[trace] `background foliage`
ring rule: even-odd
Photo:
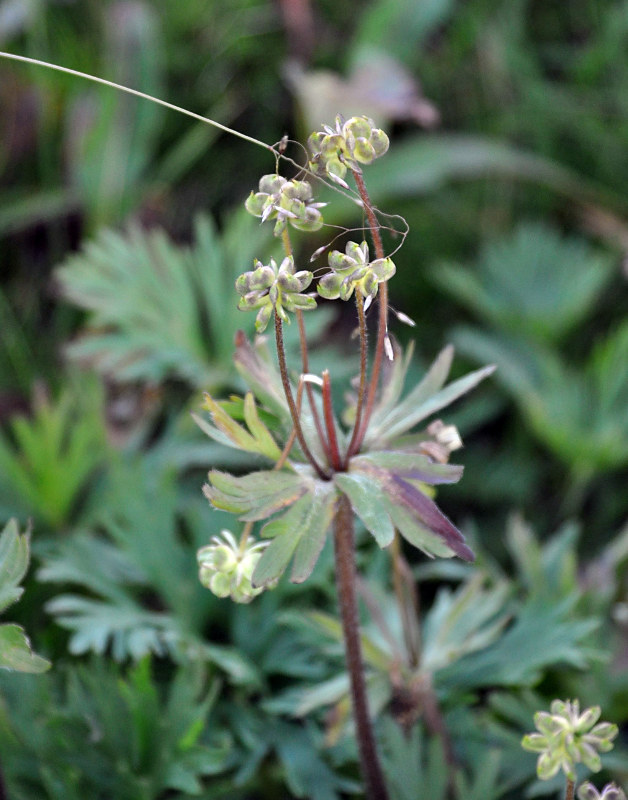
[[[416,377],[449,340],[457,346],[456,374],[490,361],[500,368],[452,417],[465,438],[465,478],[438,501],[473,541],[480,557],[472,568],[457,562],[412,562],[419,583],[423,645],[422,663],[403,677],[406,688],[433,685],[461,764],[450,786],[443,745],[426,730],[420,708],[408,718],[394,678],[405,655],[384,557],[363,537],[360,548],[371,703],[383,713],[378,730],[395,798],[514,798],[554,793],[559,786],[534,782],[534,758],[518,747],[535,711],[557,696],[603,706],[604,718],[624,725],[628,717],[628,499],[628,331],[626,317],[628,138],[628,1],[574,0],[567,5],[526,0],[373,0],[363,5],[322,1],[300,4],[262,0],[59,2],[0,1],[0,43],[4,49],[87,71],[153,93],[271,143],[286,133],[300,139],[339,112],[368,114],[392,134],[391,153],[369,171],[370,192],[380,208],[406,217],[411,233],[396,260],[391,302],[416,320]],[[240,204],[273,164],[265,152],[158,107],[63,75],[0,62],[0,519],[17,543],[30,519],[33,565],[23,582],[26,592],[10,614],[54,667],[44,675],[0,674],[0,759],[11,798],[309,798],[329,800],[359,793],[334,596],[332,554],[326,550],[310,581],[299,588],[285,582],[244,608],[217,599],[198,584],[194,552],[228,523],[199,493],[208,467],[249,468],[251,458],[208,441],[190,419],[205,389],[215,397],[242,390],[231,360],[233,335],[253,322],[235,310],[234,278],[273,245]],[[319,314],[313,365],[347,377],[346,320]],[[626,727],[607,763],[614,779],[628,785]],[[330,204],[326,221],[358,226],[354,208]]]

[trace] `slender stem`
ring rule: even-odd
[[[268,144],[208,118],[151,95],[93,75],[69,68],[32,58],[10,53],[0,52],[0,57],[44,67],[77,77],[85,79],[150,101],[193,118],[206,124],[275,153],[274,148]]]
[[[282,469],[289,455],[296,438],[296,430],[294,425],[277,462],[273,468],[276,471]],[[303,390],[303,378],[301,377],[297,390],[297,397],[296,402],[297,412],[300,416]]]
[[[239,547],[238,551],[241,556],[245,553],[247,543],[251,533],[254,523],[253,521],[247,521],[242,531],[240,541]]]
[[[333,411],[331,393],[331,383],[328,369],[322,372],[323,385],[322,389],[323,401],[323,408],[328,440],[331,463],[332,468],[336,471],[341,471],[343,467],[337,440]]]
[[[368,353],[367,346],[368,342],[367,337],[367,331],[364,307],[364,299],[360,292],[356,290],[356,305],[358,316],[360,344],[360,370],[359,385],[356,409],[356,416],[352,436],[347,451],[345,468],[347,466],[350,456],[358,451],[354,447],[358,438],[361,426],[363,406],[365,398],[365,394]]]
[[[377,753],[373,729],[368,710],[365,679],[364,675],[361,648],[356,590],[356,570],[355,566],[353,514],[348,498],[342,493],[339,498],[334,523],[334,531],[336,579],[345,646],[347,667],[349,672],[353,709],[362,772],[366,787],[366,800],[388,800],[388,795]]]
[[[446,762],[449,766],[453,767],[457,763],[453,744],[443,716],[441,712],[437,697],[429,675],[426,675],[424,684],[422,688],[422,701],[425,723],[427,728],[430,733],[440,738],[442,743]],[[449,778],[452,783],[454,774],[455,773],[451,772]]]
[[[297,410],[289,380],[283,341],[283,334],[282,321],[276,312],[275,315],[275,330],[277,351],[281,377],[285,395],[287,400],[297,437],[305,458],[309,461],[319,477],[324,480],[328,480],[329,476],[321,467],[316,460],[307,444],[301,427],[298,410]]]
[[[305,374],[309,373],[309,357],[303,312],[297,308],[296,315],[298,325],[302,366],[302,373]],[[306,387],[306,391],[314,422],[318,435],[329,462],[330,458],[326,448],[326,442],[319,414],[314,399],[312,387],[308,384]],[[284,228],[282,232],[282,242],[286,255],[293,256],[293,249],[288,229]]]
[[[375,353],[366,406],[357,436],[353,437],[353,446],[349,449],[348,458],[358,452],[362,443],[374,405],[384,351],[384,345],[388,327],[388,291],[387,282],[379,284],[378,299],[379,308],[378,323],[378,328]],[[379,224],[367,191],[364,181],[360,172],[354,171],[353,175],[367,216],[377,258],[384,258],[384,253]]]
[[[309,373],[309,360],[303,315],[303,311],[296,309],[296,315],[299,331],[302,366],[302,372],[305,374]],[[326,443],[322,425],[316,405],[312,388],[309,384],[306,384],[306,391],[314,422],[319,438],[325,448]],[[329,453],[325,454],[329,457]]]
[[[421,648],[419,622],[418,597],[415,590],[413,577],[403,557],[398,533],[396,531],[390,548],[393,571],[393,584],[401,621],[404,640],[409,666],[414,670],[420,666],[420,654]]]
[[[566,787],[565,800],[574,800],[575,790],[575,782],[568,779],[567,778]]]

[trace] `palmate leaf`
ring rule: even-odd
[[[573,595],[549,606],[544,598],[532,596],[516,615],[512,626],[491,646],[479,652],[474,653],[438,672],[438,684],[444,687],[473,688],[484,686],[532,686],[540,680],[543,670],[552,665],[564,664],[580,669],[585,669],[593,659],[604,657],[600,651],[586,645],[587,638],[601,624],[598,618],[576,618],[574,612],[577,596]]]
[[[201,388],[222,384],[231,373],[230,360],[233,339],[238,328],[252,329],[252,320],[238,312],[233,297],[233,284],[240,268],[268,251],[268,234],[244,212],[228,220],[224,236],[219,236],[213,223],[208,217],[198,218],[195,228],[195,243],[191,249],[177,245],[162,231],[144,231],[136,227],[123,234],[112,231],[103,231],[78,254],[70,257],[55,272],[64,297],[90,313],[83,334],[67,347],[69,358],[93,365],[100,371],[121,381],[139,380],[157,382],[175,376]],[[239,246],[233,247],[233,229],[237,229]]]
[[[262,586],[271,583],[283,573],[294,556],[290,580],[295,583],[301,583],[309,577],[324,545],[327,533],[332,522],[336,498],[336,494],[332,484],[316,481],[307,493],[290,508],[288,512],[264,526],[262,536],[273,539],[260,559],[253,575],[253,585]]]
[[[379,449],[396,439],[473,389],[496,369],[490,365],[469,374],[445,386],[445,382],[450,370],[454,352],[452,346],[447,346],[437,357],[422,380],[402,401],[398,402],[400,387],[407,371],[407,364],[404,359],[398,358],[399,366],[393,369],[391,380],[395,390],[384,391],[371,419],[365,437],[365,445]]]
[[[470,328],[459,328],[453,334],[462,351],[480,361],[489,358],[499,365],[498,380],[506,387],[537,437],[563,461],[585,477],[595,473],[617,469],[628,462],[628,377],[622,366],[628,358],[628,324],[624,323],[594,348],[585,367],[578,370],[560,360],[554,352],[537,343],[533,347],[528,340],[503,335],[498,336]]]
[[[86,665],[58,669],[27,687],[21,682],[14,691],[8,681],[3,682],[2,693],[10,709],[10,717],[0,734],[4,753],[3,767],[8,768],[15,797],[40,798],[144,798],[202,796],[207,779],[228,770],[232,749],[226,730],[208,724],[208,718],[217,701],[220,688],[219,678],[207,680],[204,667],[197,662],[174,667],[165,674],[147,658],[125,670],[109,660],[92,657]]]
[[[0,502],[11,504],[14,514],[16,506],[25,516],[32,515],[54,528],[63,527],[69,520],[75,508],[85,496],[87,483],[103,460],[106,447],[101,407],[102,401],[100,388],[91,383],[74,390],[66,389],[56,401],[45,397],[35,397],[33,415],[29,418],[17,416],[12,419],[9,428],[11,437],[0,432]]]
[[[387,546],[392,540],[395,527],[414,545],[430,556],[450,557],[456,555],[468,561],[475,559],[473,553],[465,543],[463,535],[440,510],[436,504],[417,486],[416,482],[427,484],[453,483],[460,479],[462,468],[455,465],[433,463],[426,455],[387,451],[374,453],[353,458],[348,472],[337,474],[334,478],[335,483],[348,497],[354,511],[381,546]]]
[[[460,265],[438,265],[433,279],[479,315],[506,331],[549,342],[562,339],[589,314],[598,296],[612,275],[613,259],[609,255],[594,251],[585,241],[573,238],[562,238],[553,228],[540,224],[523,224],[508,237],[488,243],[479,255],[476,268],[472,271]]]
[[[209,483],[204,485],[203,491],[214,507],[238,514],[242,520],[260,520],[295,503],[301,496],[307,492],[311,481],[298,474],[275,470],[258,471],[242,477],[237,477],[213,469],[209,474]]]

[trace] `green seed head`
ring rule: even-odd
[[[554,700],[551,705],[550,712],[537,712],[534,717],[535,725],[539,733],[532,733],[525,736],[522,741],[522,748],[540,754],[537,763],[537,774],[540,779],[546,780],[552,778],[561,769],[569,780],[576,780],[575,764],[582,763],[595,773],[601,769],[601,761],[599,753],[607,752],[613,748],[612,740],[618,735],[618,729],[616,725],[604,722],[596,724],[601,714],[601,709],[597,706],[586,709],[580,714],[579,700],[569,701]]]
[[[245,208],[253,215],[261,218],[262,222],[275,219],[274,236],[281,236],[288,223],[298,230],[309,232],[315,231],[321,228],[323,224],[323,218],[319,209],[327,204],[314,202],[311,185],[307,182],[295,180],[289,181],[276,174],[271,174],[261,177],[259,184],[259,189],[257,193],[252,192],[245,203]]]
[[[318,286],[318,291],[321,296],[327,299],[337,299],[348,300],[352,295],[354,291],[359,291],[364,298],[374,298],[377,294],[379,284],[388,280],[395,274],[395,265],[390,258],[378,259],[374,261],[369,261],[369,249],[366,241],[360,244],[351,241],[346,244],[345,253],[333,250],[328,257],[328,261],[331,272],[324,275],[320,280]]]
[[[367,165],[386,152],[389,146],[389,140],[386,134],[368,117],[353,117],[345,122],[341,116],[336,116],[335,127],[325,126],[323,131],[315,132],[309,137],[308,144],[311,153],[310,168],[317,174],[324,175],[346,187],[344,179],[348,168],[355,171],[360,171],[360,165]]]

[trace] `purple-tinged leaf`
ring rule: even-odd
[[[403,479],[396,475],[391,475],[388,494],[391,500],[402,504],[426,528],[442,538],[445,544],[457,555],[465,561],[474,561],[475,557],[473,552],[466,544],[462,534],[440,510],[436,504],[422,492]]]
[[[404,451],[377,451],[355,457],[351,462],[351,471],[372,472],[372,466],[382,469],[407,479],[416,480],[433,485],[449,483],[456,483],[461,477],[464,469],[461,465],[443,464],[435,462],[427,456],[419,453],[411,453]]]

